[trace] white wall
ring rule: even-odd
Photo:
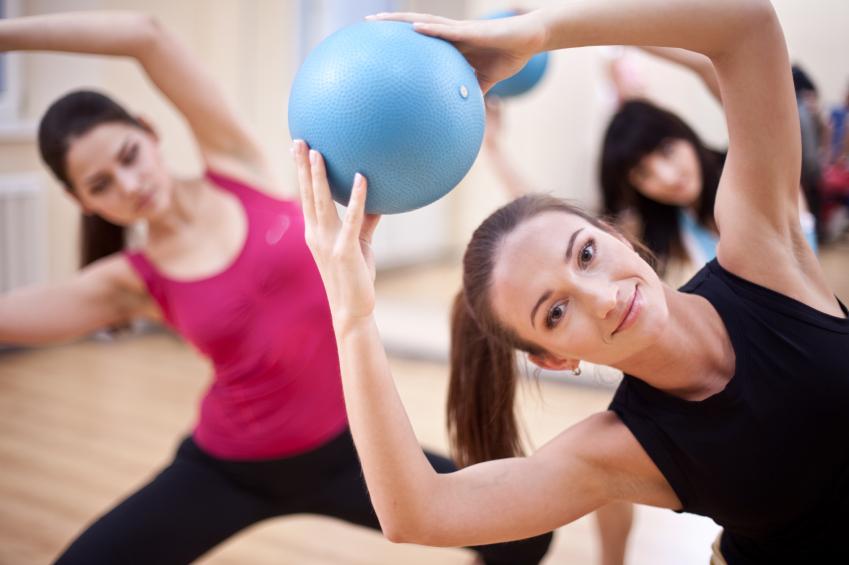
[[[198,54],[238,109],[257,132],[272,155],[281,155],[274,164],[281,178],[292,179],[293,172],[288,151],[289,142],[286,126],[286,95],[297,65],[294,48],[294,3],[289,1],[255,0],[244,2],[220,0],[21,0],[20,9],[24,16],[72,10],[138,10],[154,14]],[[34,136],[34,125],[52,101],[72,89],[84,87],[104,90],[126,105],[130,110],[148,117],[157,129],[168,165],[178,174],[187,175],[199,173],[200,161],[183,120],[147,81],[133,61],[99,57],[45,53],[27,53],[22,58],[22,99],[20,121],[29,125],[29,133],[3,137],[0,130],[0,172],[40,171],[49,187],[49,276],[54,280],[65,277],[76,269],[78,255],[76,241],[78,212],[73,202],[47,174],[39,161]]]
[[[287,94],[298,63],[298,2],[294,0],[36,0],[21,0],[21,12],[28,15],[73,9],[140,9],[154,14],[198,53],[272,154],[281,155],[275,163],[279,174],[294,188],[293,170],[287,153],[289,142],[286,121]],[[532,186],[576,199],[594,207],[597,201],[596,174],[597,150],[609,111],[599,49],[591,48],[554,53],[544,82],[534,91],[505,107],[505,143],[517,167]],[[179,174],[197,173],[200,164],[182,120],[148,84],[132,62],[50,54],[27,54],[23,59],[22,117],[26,121],[36,121],[51,101],[73,87],[94,86],[110,92],[133,109],[148,115],[159,130],[167,160]],[[806,66],[827,102],[839,100],[849,85],[849,32],[849,3],[844,0],[774,0],[783,25],[792,59]],[[723,113],[694,78],[663,63],[647,60],[641,63],[653,98],[683,115],[708,142],[721,146],[725,140]],[[449,232],[459,250],[481,218],[508,199],[489,170],[486,154],[481,156],[462,184],[448,198],[445,207],[452,216]],[[76,263],[76,209],[54,184],[50,199],[50,274],[54,280],[74,270]],[[451,15],[478,16],[493,10],[516,6],[513,2],[497,0],[406,0],[411,9]],[[0,131],[0,173],[42,170],[31,135],[4,140]],[[524,3],[526,9],[554,3],[540,1]]]
[[[539,87],[505,106],[504,142],[516,166],[531,186],[577,200],[592,208],[598,204],[597,160],[602,136],[611,110],[603,70],[603,53],[597,47],[552,53],[549,68]],[[792,61],[804,66],[820,89],[823,100],[830,103],[843,99],[849,82],[849,2],[843,0],[772,0],[783,26]],[[678,113],[710,144],[723,148],[727,141],[724,118],[720,108],[695,78],[675,67],[637,54],[636,59],[647,83],[650,97],[658,103]],[[455,224],[457,238],[464,243],[474,228],[492,209],[508,200],[489,168],[486,155],[483,155],[458,191]],[[469,0],[468,17],[477,17],[493,10],[517,7],[517,3],[506,0]],[[554,0],[518,3],[526,9],[558,4]]]

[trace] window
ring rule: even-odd
[[[20,83],[19,70],[19,55],[15,53],[0,53],[0,124],[5,124],[16,122],[19,116]],[[14,17],[18,14],[19,0],[0,0],[0,19]]]

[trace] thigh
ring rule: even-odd
[[[235,485],[208,463],[195,445],[188,439],[180,448],[174,461],[149,483],[98,519],[75,540],[57,560],[58,564],[120,563],[125,564],[183,564],[191,562],[222,541],[244,528],[271,515],[270,505],[263,499]]]

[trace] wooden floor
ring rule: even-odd
[[[209,367],[194,352],[168,334],[153,334],[108,341],[91,341],[37,350],[0,353],[0,565],[46,564],[90,521],[148,479],[171,458],[175,445],[192,424],[198,399],[209,380]],[[240,534],[206,556],[201,562],[215,564],[447,564],[470,564],[473,556],[467,551],[390,544],[377,533],[319,517],[297,516],[269,521]],[[710,520],[656,509],[639,508],[628,557],[630,565],[707,563],[710,542],[718,529]],[[585,415],[606,408],[610,390],[571,386],[547,381],[525,385],[520,403],[530,434],[537,446]],[[396,380],[422,444],[445,452],[444,409],[447,371],[444,364],[395,360],[392,365]],[[559,530],[546,563],[595,563],[597,558],[593,522],[583,519]],[[827,271],[840,297],[849,298],[849,249],[848,245],[827,256]],[[449,271],[442,293],[444,304],[451,297],[454,273]],[[419,277],[433,293],[433,275],[423,274]]]
[[[0,361],[0,564],[45,564],[92,519],[144,482],[170,459],[176,443],[192,423],[197,398],[207,384],[208,368],[205,362],[178,340],[164,333],[120,339],[114,342],[90,341],[66,346],[4,354]],[[268,521],[240,535],[209,554],[202,562],[218,564],[467,564],[473,560],[468,551],[391,544],[374,532],[325,518],[298,516]],[[632,564],[705,562],[708,542],[716,530],[710,522],[665,511],[647,510],[639,517],[632,548]],[[570,387],[546,382],[525,385],[522,407],[531,436],[538,445],[583,416],[606,407],[610,391]],[[393,368],[404,400],[422,444],[445,452],[443,401],[447,384],[445,366],[425,363],[393,361]],[[593,563],[595,558],[593,522],[585,519],[560,530],[546,563]]]

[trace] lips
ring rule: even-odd
[[[639,294],[638,285],[635,285],[633,294],[625,310],[619,323],[612,333],[611,335],[614,335],[623,330],[631,326],[638,313],[639,308],[635,308]]]
[[[140,197],[136,204],[136,210],[141,210],[147,207],[153,201],[154,192],[152,191]]]

